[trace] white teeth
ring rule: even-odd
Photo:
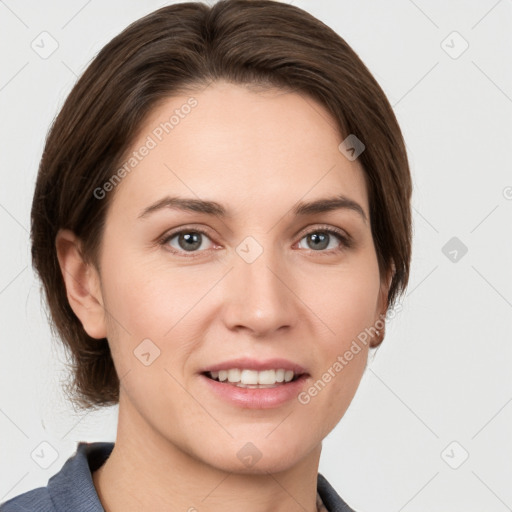
[[[275,384],[276,381],[275,370],[265,370],[263,371],[257,372],[258,374],[258,384]]]
[[[247,370],[245,369],[241,371],[239,383],[240,382],[243,384],[258,384],[258,372],[253,370]]]
[[[227,378],[229,382],[240,382],[241,371],[238,369],[232,369],[228,371],[227,372]]]
[[[222,370],[215,372],[209,372],[212,378],[221,382],[239,383],[243,385],[274,385],[277,383],[289,382],[293,380],[294,376],[293,370],[275,369],[259,371],[234,368],[235,369]]]
[[[284,375],[284,378],[285,382],[289,382],[293,379],[294,373],[293,371],[289,370],[287,370]]]

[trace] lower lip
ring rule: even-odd
[[[297,397],[303,388],[309,375],[304,374],[294,381],[279,385],[273,388],[242,388],[232,384],[222,383],[201,374],[200,376],[206,383],[213,392],[223,399],[239,407],[253,409],[265,409],[276,408]]]

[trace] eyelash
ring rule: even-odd
[[[316,233],[327,233],[336,237],[340,240],[341,246],[335,249],[316,251],[309,249],[310,252],[329,255],[343,251],[352,247],[352,239],[340,230],[326,226],[318,226],[304,233],[299,240],[300,241],[309,235]],[[161,238],[160,238],[158,243],[163,246],[167,246],[171,253],[180,255],[184,257],[199,257],[204,251],[193,252],[179,251],[173,248],[169,248],[167,245],[170,240],[183,233],[199,233],[208,237],[211,238],[207,232],[200,228],[186,228],[166,234]]]

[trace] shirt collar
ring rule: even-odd
[[[109,456],[114,446],[114,442],[97,442],[91,443],[79,442],[76,453],[67,460],[60,471],[48,480],[48,491],[57,512],[68,512],[72,510],[86,510],[90,512],[104,512],[92,479],[92,472],[99,468]]]

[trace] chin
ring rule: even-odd
[[[290,457],[282,456],[279,454],[273,454],[270,456],[264,456],[253,464],[247,463],[243,463],[237,459],[235,463],[234,458],[229,458],[218,461],[214,466],[226,472],[237,474],[252,475],[266,475],[269,473],[277,473],[285,471],[296,465],[300,459],[296,454]]]
[[[226,472],[242,474],[264,474],[285,471],[299,463],[308,453],[304,439],[297,439],[290,443],[289,438],[286,444],[282,438],[272,435],[265,439],[263,435],[259,440],[254,436],[250,437],[243,441],[233,440],[223,447],[219,445],[212,447],[207,458],[203,455],[202,459],[210,465]]]

